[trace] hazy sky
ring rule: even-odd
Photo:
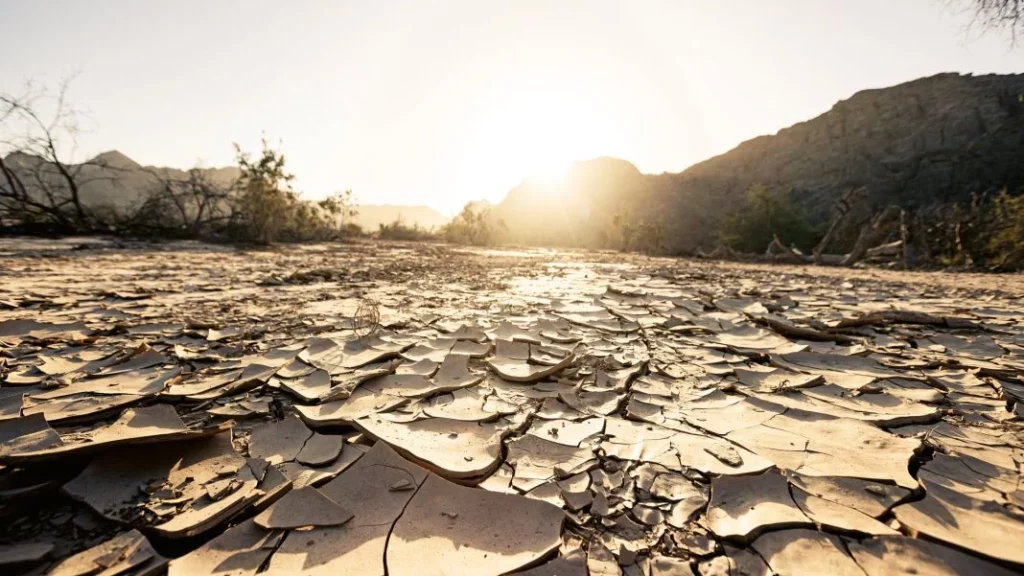
[[[55,85],[62,77],[77,72],[70,99],[89,111],[89,132],[81,137],[82,155],[116,148],[141,163],[182,167],[232,163],[232,141],[256,150],[262,132],[281,145],[302,189],[311,197],[350,187],[364,203],[430,204],[448,213],[474,198],[499,199],[525,176],[555,177],[568,161],[607,155],[628,159],[645,172],[678,171],[749,139],[815,116],[861,89],[886,86],[944,71],[1009,73],[1024,71],[1024,49],[1011,50],[1006,36],[965,34],[966,18],[936,0],[531,1],[298,1],[134,0],[106,1],[0,0],[0,91],[18,92],[27,78]]]

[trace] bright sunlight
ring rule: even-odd
[[[614,144],[615,137],[609,114],[600,114],[603,107],[597,95],[583,93],[570,86],[549,85],[520,87],[517,91],[508,90],[496,95],[494,99],[480,102],[473,115],[478,119],[470,127],[466,140],[472,144],[462,146],[466,153],[459,164],[458,185],[450,197],[451,209],[457,210],[467,195],[482,197],[493,202],[500,201],[505,191],[524,180],[560,183],[570,162],[600,155]]]

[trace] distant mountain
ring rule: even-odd
[[[874,208],[894,204],[910,208],[936,202],[968,199],[971,193],[1001,189],[1024,191],[1024,75],[977,75],[942,74],[890,87],[859,92],[822,115],[769,136],[761,136],[677,174],[644,175],[627,161],[603,158],[571,165],[564,185],[526,182],[511,190],[493,213],[506,222],[512,241],[542,244],[600,245],[618,220],[657,222],[664,228],[666,248],[683,253],[713,245],[724,214],[743,208],[743,193],[755,183],[788,191],[816,223],[828,221],[835,202],[849,189],[864,187]]]
[[[509,191],[503,201],[492,208],[492,215],[503,220],[512,241],[530,244],[557,245],[602,246],[606,240],[603,236],[613,224],[616,213],[624,210],[622,205],[629,205],[641,194],[648,194],[650,176],[642,175],[637,168],[625,160],[605,157],[571,164],[566,171],[563,183],[526,181]]]
[[[142,204],[151,192],[159,186],[161,178],[171,180],[186,180],[189,172],[173,168],[143,166],[117,150],[104,152],[76,167],[80,169],[80,193],[83,204],[91,209],[103,212],[112,212],[122,215],[128,214]],[[438,228],[450,220],[434,209],[427,206],[359,205],[356,221],[365,231],[376,231],[379,225],[393,222],[400,219],[407,225],[418,225],[424,229]],[[23,175],[23,179],[31,189],[38,176],[58,186],[62,184],[53,166],[47,165],[41,158],[21,153],[13,153],[3,160],[9,167]],[[211,182],[227,187],[241,175],[237,167],[200,169]]]
[[[435,209],[425,206],[377,205],[358,205],[358,214],[354,221],[365,231],[370,232],[377,230],[381,224],[389,224],[398,220],[409,226],[417,225],[425,229],[439,228],[450,220]]]
[[[172,180],[186,180],[189,172],[173,168],[142,166],[119,151],[102,152],[92,159],[81,164],[71,166],[72,173],[77,170],[82,204],[93,210],[124,215],[141,205],[152,191],[158,187],[161,178]],[[55,188],[63,185],[54,167],[38,157],[17,152],[9,155],[4,159],[6,165],[21,175],[31,194],[40,195],[42,187],[37,184],[40,180],[51,183]],[[230,185],[241,173],[234,167],[200,169],[210,181],[225,186]]]

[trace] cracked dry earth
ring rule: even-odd
[[[1024,493],[1021,488],[1024,401],[1024,285],[1019,278],[731,265],[586,252],[468,250],[436,245],[316,245],[247,252],[198,244],[128,245],[95,239],[58,241],[3,239],[0,253],[0,574],[203,574],[645,576],[768,574],[888,575],[1011,574],[1024,570]]]

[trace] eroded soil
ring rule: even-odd
[[[1022,277],[738,265],[587,252],[489,250],[371,243],[244,250],[187,243],[139,245],[92,239],[0,241],[0,572],[74,574],[503,574],[566,575],[795,574],[1011,574],[1024,570],[1024,493],[1021,489],[1024,401],[1024,284]]]

